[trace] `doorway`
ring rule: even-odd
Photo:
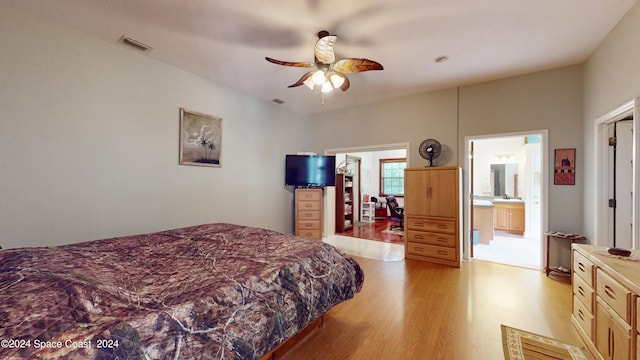
[[[637,112],[639,108],[639,99],[633,99],[595,120],[595,165],[594,169],[595,189],[595,204],[592,215],[594,227],[593,245],[624,247],[634,249],[640,248],[640,230],[637,224],[640,217],[640,204],[637,199],[637,195],[640,191],[639,173],[638,167],[633,165],[637,162],[640,151],[640,134],[637,130],[639,117]]]
[[[608,124],[609,138],[609,159],[608,163],[609,185],[609,237],[614,247],[620,247],[630,249],[633,247],[632,240],[633,226],[632,215],[632,196],[633,192],[632,185],[633,161],[633,115],[613,122]]]
[[[324,151],[328,155],[335,155],[338,168],[344,160],[346,166],[350,163],[356,164],[355,161],[348,161],[356,158],[359,170],[351,169],[355,176],[353,193],[358,195],[354,197],[353,209],[354,213],[354,228],[348,236],[359,238],[401,244],[403,237],[396,234],[379,234],[390,226],[385,225],[388,218],[386,210],[384,211],[385,215],[381,217],[381,210],[376,207],[385,202],[380,196],[380,159],[397,158],[405,158],[408,167],[408,143],[375,145],[365,147],[332,149]],[[326,213],[325,219],[325,234],[330,235],[336,233],[335,220],[336,222],[335,207],[331,203],[335,203],[335,192],[331,195],[327,191],[326,208],[334,213]],[[373,223],[370,216],[362,216],[362,212],[367,212],[367,206],[374,206],[373,219]],[[402,204],[402,197],[397,200]],[[363,209],[363,201],[370,204],[365,204]],[[383,220],[384,224],[382,224],[379,220]],[[330,189],[335,191],[339,189]]]
[[[506,264],[540,270],[543,266],[542,262],[543,244],[543,223],[544,177],[545,147],[547,134],[546,130],[529,132],[491,135],[467,138],[466,143],[469,155],[465,182],[468,183],[469,195],[466,207],[468,211],[467,222],[469,238],[465,243],[465,257],[480,260]]]

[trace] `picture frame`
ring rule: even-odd
[[[210,167],[221,167],[222,118],[202,113],[180,108],[180,137],[179,164],[184,165],[188,165]]]
[[[567,148],[565,149],[555,149],[554,158],[554,185],[575,185],[575,164],[576,148]]]

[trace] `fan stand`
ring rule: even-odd
[[[431,151],[429,154],[429,167],[433,167],[433,154]]]

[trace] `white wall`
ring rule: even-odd
[[[597,169],[593,166],[596,160],[595,145],[595,139],[596,119],[629,101],[640,96],[640,46],[640,2],[634,6],[616,26],[584,65],[584,117],[585,169],[583,174],[585,178],[584,205],[584,213],[585,233],[593,241],[603,245],[610,244],[610,239],[594,239],[596,218],[595,213],[596,201],[594,188]]]
[[[363,195],[367,194],[371,196],[379,198],[380,181],[380,173],[379,169],[380,159],[398,158],[402,158],[406,157],[406,150],[402,149],[395,149],[393,150],[367,151],[359,152],[337,153],[337,162],[343,160],[346,154],[353,155],[361,158],[361,191]]]
[[[264,102],[151,59],[116,43],[106,43],[65,28],[42,21],[12,10],[2,9],[0,15],[0,243],[3,248],[37,245],[51,245],[146,232],[210,222],[228,222],[264,227],[286,232],[292,232],[292,192],[284,187],[284,154],[300,151],[307,142],[308,124],[296,115]],[[223,117],[222,168],[209,168],[178,165],[179,107]]]

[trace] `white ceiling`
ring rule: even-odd
[[[0,0],[1,5],[23,9],[115,44],[125,34],[151,46],[153,50],[140,53],[268,101],[277,98],[284,100],[283,106],[302,114],[314,114],[437,89],[448,88],[584,62],[637,0],[482,0],[224,0]],[[279,66],[265,61],[265,56],[288,61],[313,61],[313,47],[320,29],[339,36],[335,47],[336,57],[363,57],[383,63],[385,70],[350,74],[351,88],[345,92],[338,91],[326,96],[322,106],[322,95],[305,87],[289,88],[308,69]],[[435,57],[447,55],[450,59],[442,64],[434,62]]]

